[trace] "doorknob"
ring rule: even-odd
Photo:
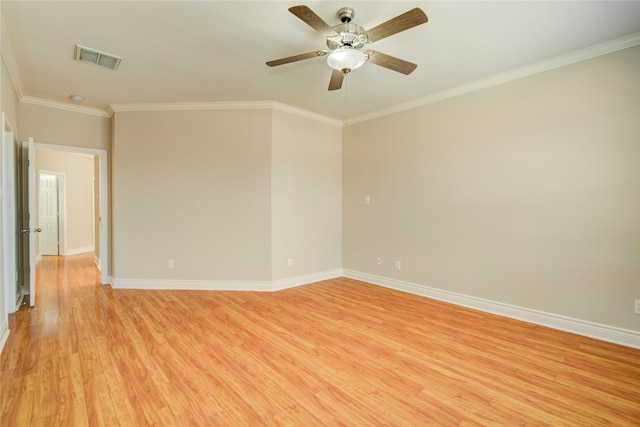
[[[37,227],[39,228],[32,229],[34,230],[28,229],[21,229],[21,232],[24,233],[28,233],[32,231],[35,232],[41,232],[41,228]]]

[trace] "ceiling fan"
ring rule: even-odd
[[[325,36],[328,49],[317,50],[266,62],[268,66],[276,66],[327,55],[327,63],[333,69],[328,89],[333,90],[340,89],[346,74],[358,68],[368,61],[372,63],[406,75],[410,74],[417,66],[413,63],[369,49],[363,49],[366,45],[427,22],[428,18],[420,8],[415,8],[366,31],[360,26],[351,22],[354,17],[354,10],[349,7],[344,7],[338,10],[337,15],[342,23],[332,27],[305,5],[299,5],[287,9],[292,13],[311,27]]]

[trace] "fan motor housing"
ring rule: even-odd
[[[351,23],[343,23],[332,27],[337,34],[334,36],[327,37],[326,42],[330,50],[345,46],[349,46],[355,48],[360,48],[364,47],[368,40],[365,30],[359,25]]]

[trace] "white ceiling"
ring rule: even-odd
[[[255,101],[275,101],[340,120],[372,113],[563,55],[626,36],[634,44],[640,43],[640,1],[312,1],[20,1],[2,0],[1,13],[14,56],[21,83],[18,90],[23,96],[71,104],[70,94],[84,96],[83,106],[104,110],[115,104]],[[324,37],[286,10],[295,4],[306,4],[331,25],[339,24],[336,13],[343,5],[355,8],[355,22],[367,29],[415,7],[420,7],[429,16],[429,22],[372,44],[370,48],[419,64],[409,77],[369,63],[348,75],[342,90],[331,92],[327,90],[331,70],[322,57],[271,68],[264,61],[325,48]],[[74,60],[75,43],[124,57],[118,70],[114,71]]]

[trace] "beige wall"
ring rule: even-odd
[[[341,131],[339,127],[275,110],[117,112],[114,122],[114,145],[113,149],[115,280],[174,280],[267,282],[338,270],[341,262]],[[168,259],[174,259],[174,269],[167,269]],[[293,267],[287,267],[287,258],[294,258]]]
[[[270,156],[271,110],[231,110],[217,111],[119,112],[114,117],[113,184],[114,279],[219,280],[271,280],[271,160]],[[175,269],[167,269],[167,259],[174,259]]]
[[[67,219],[68,223],[67,238],[67,253],[75,253],[89,249],[94,250],[94,233],[93,190],[94,168],[94,157],[89,155],[68,153],[67,186]]]
[[[94,250],[93,182],[94,176],[94,156],[65,152],[42,150],[36,150],[36,173],[42,172],[55,172],[64,174],[66,203],[65,208],[65,225],[66,231],[65,248],[61,248],[61,254],[72,254]],[[38,192],[38,180],[36,180],[36,192]]]
[[[18,99],[15,90],[8,73],[4,60],[1,60],[1,74],[2,72],[1,81],[1,111],[5,113],[5,117],[6,119],[14,130],[14,134],[16,133],[16,129],[18,126]]]
[[[344,209],[343,260],[344,268],[490,300],[639,331],[640,317],[633,313],[633,298],[640,298],[640,128],[640,46],[501,85],[346,128],[344,133],[343,174]],[[402,270],[394,269],[394,261],[402,260]],[[381,267],[375,266],[376,257],[384,259]],[[363,204],[366,195],[371,196],[371,205]]]
[[[36,143],[41,143],[93,149],[109,150],[111,142],[111,119],[109,118],[69,111],[22,102],[19,105],[19,119],[20,137],[25,140],[32,136]]]
[[[341,127],[278,111],[273,111],[272,145],[272,271],[274,280],[338,269],[341,265]],[[288,268],[288,258],[293,258],[293,266]]]

